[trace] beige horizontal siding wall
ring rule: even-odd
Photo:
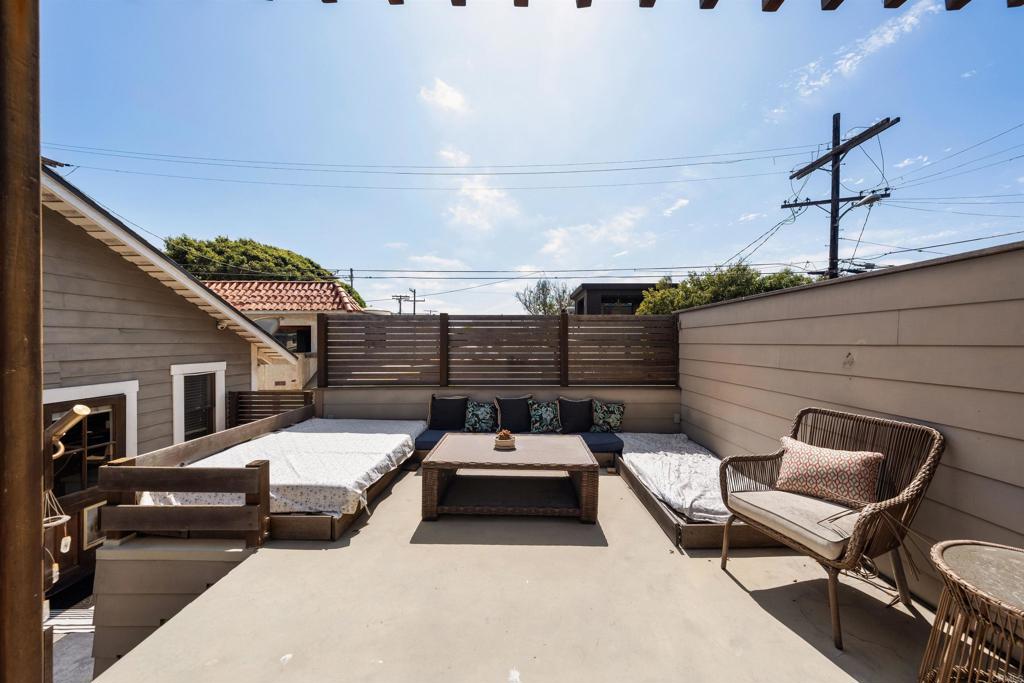
[[[911,540],[925,552],[935,540],[971,538],[1024,546],[1024,247],[990,251],[979,256],[865,277],[680,313],[680,377],[683,431],[721,455],[774,451],[798,409],[813,405],[925,423],[938,429],[948,439],[944,457],[913,527],[921,537]],[[930,565],[921,553],[914,552],[917,565],[927,573],[912,581],[917,593],[934,604],[940,588]]]
[[[431,395],[468,396],[476,400],[489,401],[496,396],[522,396],[528,394],[542,400],[556,399],[560,396],[568,398],[592,398],[626,403],[623,431],[640,432],[672,433],[679,431],[680,390],[673,387],[488,387],[449,388],[429,387],[358,387],[323,389],[317,399],[325,417],[339,418],[390,419],[426,419]]]
[[[214,319],[56,213],[44,208],[43,282],[44,294],[44,387],[49,389],[138,379],[138,449],[141,453],[172,445],[172,407],[170,366],[175,364],[226,361],[225,385],[228,391],[250,389],[250,345],[231,331],[218,331]]]

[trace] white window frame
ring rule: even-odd
[[[138,455],[138,400],[139,384],[138,380],[125,381],[88,385],[43,389],[43,404],[58,403],[69,401],[82,400],[106,396],[125,395],[125,430],[124,457],[134,457]]]
[[[177,444],[185,442],[185,426],[184,421],[185,403],[185,375],[215,374],[215,431],[219,432],[225,428],[226,420],[225,391],[225,383],[226,361],[221,361],[205,363],[179,364],[170,366],[170,372],[172,379],[173,444]]]

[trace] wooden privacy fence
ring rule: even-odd
[[[329,316],[321,313],[318,320],[318,383],[320,387],[391,385],[465,386],[475,385],[676,385],[678,381],[678,336],[676,316],[588,315],[554,315],[468,316],[443,314],[434,316],[385,316],[359,315]]]
[[[313,404],[313,393],[308,391],[261,390],[263,391],[236,391],[228,392],[227,426],[232,427],[248,423],[309,405]]]

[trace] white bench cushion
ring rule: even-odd
[[[859,511],[839,504],[803,495],[781,491],[730,492],[728,500],[730,507],[740,514],[814,551],[829,560],[838,559],[842,554],[853,529]]]

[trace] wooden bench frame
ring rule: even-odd
[[[267,538],[297,540],[336,540],[364,511],[341,515],[296,513],[270,514],[269,461],[256,460],[243,467],[185,467],[238,444],[314,417],[314,405],[305,406],[136,457],[113,460],[99,469],[99,488],[108,494],[108,504],[101,509],[101,526],[109,539],[117,539],[137,532],[159,534],[180,534],[190,537],[246,538],[247,547],[260,547]],[[153,506],[138,504],[138,494],[145,491],[158,491],[245,494],[245,504],[236,506],[208,505]],[[397,467],[369,487],[366,497],[369,504],[383,492],[401,470]]]

